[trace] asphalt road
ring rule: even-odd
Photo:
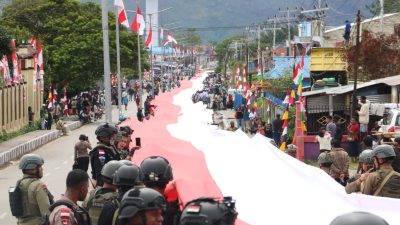
[[[84,134],[88,136],[93,147],[97,142],[94,132],[98,125],[105,121],[103,115],[103,120],[91,123],[83,126],[73,131],[67,136],[61,137],[41,147],[33,152],[33,153],[41,155],[44,159],[44,176],[42,180],[47,186],[50,191],[55,197],[57,199],[64,193],[65,189],[66,176],[72,168],[73,162],[73,152],[75,143],[77,142],[80,134]],[[19,161],[15,161],[8,166],[0,170],[0,189],[2,192],[0,200],[0,224],[17,224],[16,218],[12,216],[9,205],[8,188],[15,185],[17,180],[22,177],[22,173],[18,168]],[[133,101],[128,104],[128,109],[126,112],[123,105],[122,113],[126,116],[136,118],[136,105]],[[118,120],[118,111],[116,107],[113,107],[113,121]],[[88,173],[90,173],[90,165],[89,167]]]

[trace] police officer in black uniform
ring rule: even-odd
[[[101,179],[101,171],[104,165],[108,162],[112,160],[120,160],[120,156],[114,145],[115,134],[116,135],[118,131],[115,126],[106,123],[101,125],[96,129],[95,133],[99,142],[98,142],[96,147],[89,152],[92,171],[92,177],[96,182],[96,186],[102,186],[103,183]]]
[[[166,195],[165,190],[168,183],[173,180],[172,168],[168,160],[160,156],[151,156],[144,159],[141,163],[140,167],[143,173],[144,177],[143,181],[146,187],[151,188],[157,191],[165,196]],[[177,224],[179,217],[180,213],[180,209],[178,199],[168,200],[166,210],[163,215],[164,219],[163,225],[172,225]]]
[[[182,225],[234,225],[238,214],[235,208],[235,201],[230,197],[226,197],[222,200],[217,200],[213,198],[200,198],[187,203],[181,215],[179,224]]]

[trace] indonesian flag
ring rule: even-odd
[[[169,42],[173,42],[173,43],[177,44],[177,42],[173,36],[171,32],[168,32],[167,39]]]
[[[169,40],[167,38],[164,42],[164,46],[167,46],[169,44]]]
[[[127,17],[127,16],[124,5],[123,0],[115,0],[114,4],[117,8],[118,10],[118,23],[125,26],[125,27],[129,28],[129,23]]]
[[[3,55],[2,63],[3,65],[3,78],[5,82],[5,83],[7,86],[11,85],[11,78],[8,62],[7,56],[5,55]]]
[[[13,67],[13,82],[14,84],[18,84],[19,82],[20,73],[19,72],[18,60],[16,51],[15,47],[16,49],[15,39],[12,39],[11,42],[11,47],[13,50],[11,55]]]
[[[32,48],[36,49],[36,38],[34,37],[33,36],[30,40],[30,44]]]
[[[302,74],[304,66],[304,58],[306,51],[307,50],[303,50],[301,60],[295,67],[293,73],[293,75],[292,79],[295,84],[298,85],[302,82]]]
[[[164,37],[164,30],[162,26],[160,29],[160,38],[163,39]]]
[[[145,23],[144,18],[141,11],[139,7],[137,7],[137,13],[131,26],[131,29],[140,35],[143,35],[144,33],[145,27]]]
[[[145,43],[146,48],[147,47],[150,47],[152,44],[152,27],[150,24],[150,28],[147,39]]]
[[[42,80],[43,80],[44,72],[43,54],[43,51],[42,46],[40,41],[37,41],[37,45],[38,49],[37,51],[38,53],[37,60],[36,65],[37,63],[37,72],[39,72],[39,79]]]
[[[289,89],[288,88],[286,96],[283,102],[285,104],[290,104],[290,94],[291,94]]]

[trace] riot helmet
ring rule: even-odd
[[[32,169],[38,168],[38,167],[43,165],[44,163],[44,161],[42,157],[36,154],[25,154],[21,159],[19,165],[19,169],[23,170]]]
[[[381,159],[392,158],[396,157],[396,155],[394,149],[391,145],[379,145],[373,149],[373,156],[378,158]]]
[[[231,225],[235,224],[235,221],[238,214],[235,207],[235,201],[230,197],[226,197],[222,200],[218,200],[211,198],[200,198],[187,203],[181,215],[180,220],[180,225]]]
[[[318,157],[318,164],[323,164],[321,165],[328,164],[332,164],[333,162],[333,158],[331,154],[329,153],[331,152],[321,152],[319,156]]]
[[[140,168],[134,164],[130,166],[125,165],[121,166],[116,172],[114,176],[113,184],[117,186],[130,186],[132,187],[136,185],[140,185],[142,182],[143,178],[143,174]]]
[[[152,156],[147,158],[142,161],[140,166],[142,171],[144,175],[144,180],[143,180],[147,187],[149,185],[163,185],[165,186],[169,181],[173,180],[172,168],[168,160],[160,156]]]
[[[369,149],[366,149],[360,153],[359,158],[359,162],[362,163],[372,164],[374,162],[373,157],[373,150]]]
[[[124,164],[116,160],[112,160],[108,162],[103,166],[103,167],[101,171],[102,178],[102,182],[103,181],[106,183],[112,184],[113,182],[114,176],[116,171]]]
[[[370,213],[366,212],[354,212],[350,213],[339,216],[332,221],[330,225],[389,225],[385,220],[380,217]]]
[[[95,136],[96,134],[97,138],[110,137],[113,135],[117,134],[118,131],[115,126],[111,125],[107,123],[106,123],[99,126],[98,127],[95,132]]]

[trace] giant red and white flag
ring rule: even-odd
[[[152,27],[150,24],[150,28],[147,39],[145,43],[145,46],[150,48],[152,44]]]
[[[139,7],[137,7],[137,12],[133,22],[131,26],[132,30],[133,30],[140,35],[143,35],[144,33],[145,27],[145,23],[143,15]]]
[[[171,32],[168,32],[167,39],[169,42],[173,42],[173,43],[177,44],[177,42],[175,38],[173,36]]]
[[[129,28],[129,23],[127,17],[127,16],[124,5],[123,0],[115,0],[114,3],[118,10],[118,23],[125,26],[125,27]]]
[[[11,42],[12,53],[11,54],[13,69],[13,82],[14,84],[18,84],[19,82],[19,78],[20,76],[18,68],[19,68],[18,64],[18,60],[17,56],[16,49],[15,39],[12,39]]]
[[[39,74],[39,79],[42,80],[43,80],[44,74],[44,66],[43,55],[43,51],[42,46],[40,41],[38,39],[37,44],[37,55],[38,53],[36,65],[37,71]]]

